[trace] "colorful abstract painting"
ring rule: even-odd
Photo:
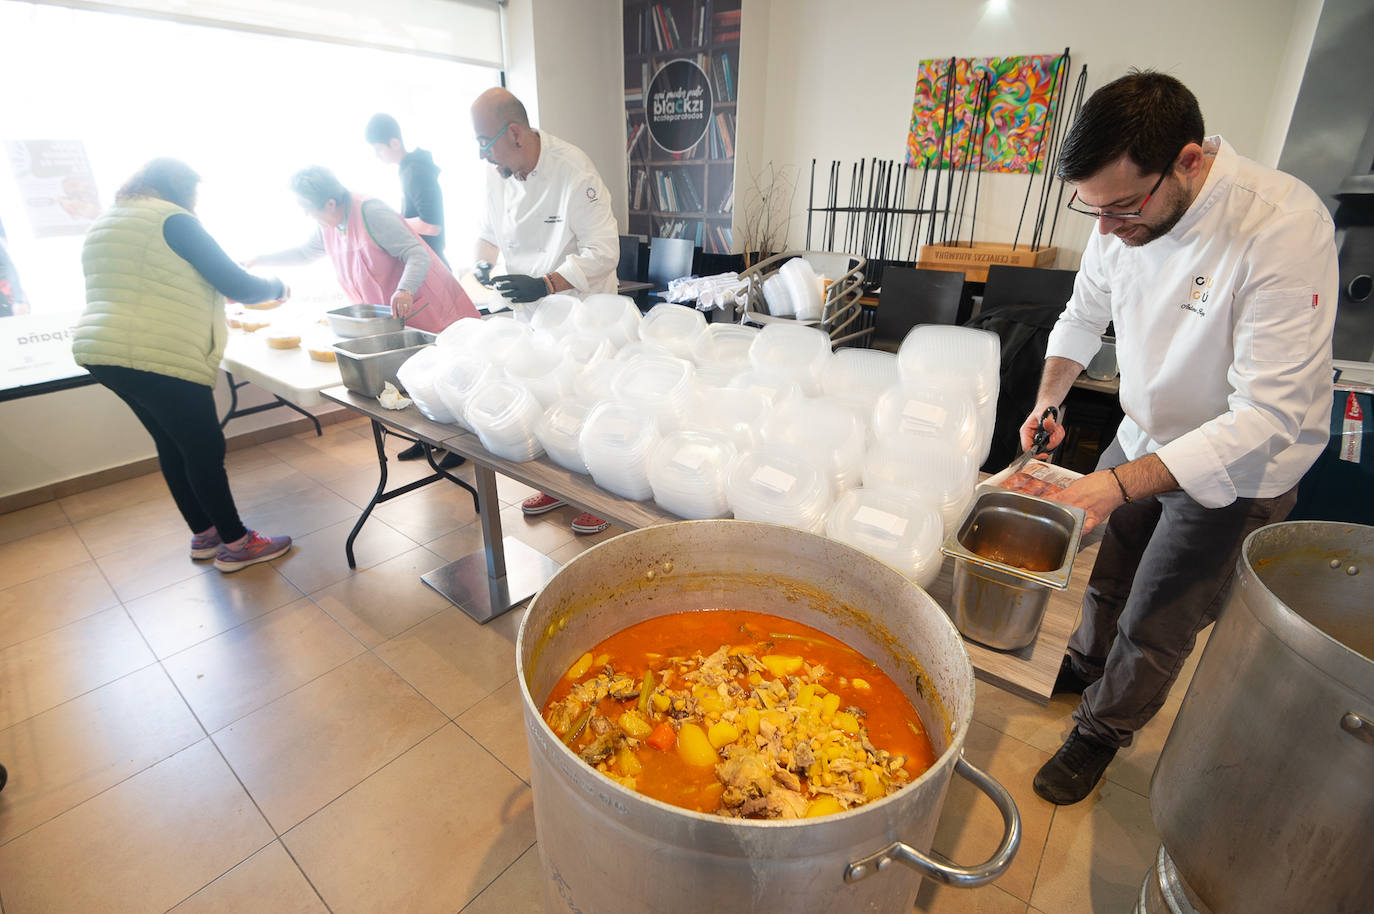
[[[999,58],[955,59],[954,102],[948,113],[948,134],[946,138],[946,105],[949,59],[920,61],[907,146],[907,165],[922,168],[928,160],[931,168],[963,167],[968,157],[976,168],[981,164],[975,144],[979,128],[976,123],[975,103],[980,81],[986,76],[992,89],[981,162],[982,171],[1013,173],[1039,172],[1042,166],[1036,161],[1048,136],[1052,113],[1049,108],[1056,89],[1056,69],[1062,57],[1056,54]]]

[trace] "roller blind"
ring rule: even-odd
[[[497,68],[504,67],[499,0],[36,0],[42,4],[109,12],[120,12],[197,24],[401,51]]]

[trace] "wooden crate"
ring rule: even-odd
[[[919,250],[918,264],[920,268],[964,272],[966,282],[986,282],[988,266],[999,264],[1012,266],[1049,268],[1053,267],[1057,256],[1057,248],[1047,245],[1034,250],[1027,244],[1019,244],[1014,251],[1011,244],[985,242],[980,242],[970,245],[924,244]]]

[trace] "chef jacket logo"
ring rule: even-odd
[[[588,202],[596,202],[598,198],[598,194],[594,187],[588,186],[585,191]]]
[[[1181,304],[1180,309],[1189,311],[1202,316],[1206,315],[1205,305],[1209,299],[1214,279],[1208,276],[1199,275],[1194,277],[1191,284],[1188,300]]]
[[[705,73],[694,61],[680,59],[669,62],[656,73],[650,83],[646,98],[646,113],[648,132],[657,146],[671,153],[681,153],[692,149],[705,135],[711,119],[713,104],[710,84]]]

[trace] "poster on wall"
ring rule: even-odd
[[[99,196],[83,142],[79,140],[20,140],[5,142],[12,171],[36,238],[84,234],[101,211]]]
[[[948,100],[949,58],[920,61],[907,144],[907,166],[964,167],[966,155],[982,165],[982,171],[1010,173],[1039,173],[1044,166],[1037,161],[1046,142],[1059,54],[991,58],[955,59],[952,105]],[[979,84],[986,77],[991,88],[982,158],[970,145],[970,131],[976,130],[974,106]]]
[[[730,253],[733,245],[734,160],[741,12],[741,0],[625,0],[624,17],[626,142],[628,163],[629,234],[690,239],[707,253]]]

